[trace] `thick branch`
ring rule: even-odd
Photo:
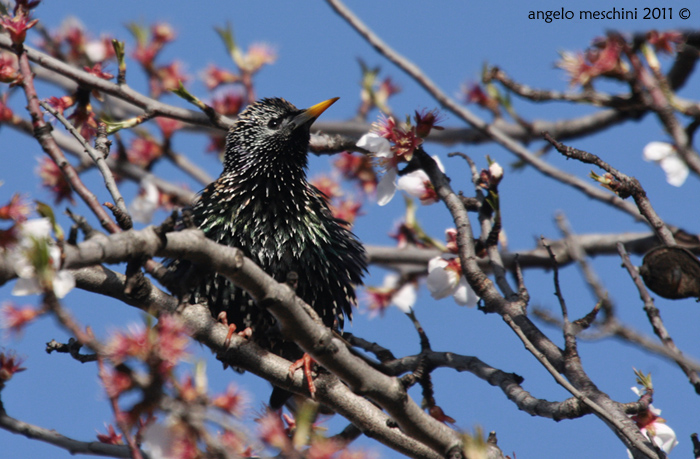
[[[259,305],[264,305],[277,319],[285,336],[294,340],[326,368],[342,379],[356,392],[369,397],[383,407],[401,427],[402,431],[442,454],[459,445],[460,441],[456,433],[424,412],[410,399],[397,379],[389,377],[373,369],[362,360],[352,355],[344,344],[333,337],[331,331],[313,321],[300,306],[300,301],[287,286],[276,282],[251,261],[245,258],[239,250],[221,246],[205,238],[200,231],[190,230],[168,234],[161,238],[152,227],[141,231],[130,231],[110,236],[97,236],[76,246],[66,246],[65,251],[65,268],[78,268],[98,264],[102,262],[115,263],[146,257],[160,256],[185,259],[208,266],[244,288],[254,297]],[[196,319],[198,332],[194,333],[195,338],[215,349],[221,349],[226,333],[225,327],[217,326],[210,314],[201,307],[188,306],[183,313],[188,323]],[[316,387],[320,394],[335,394],[336,399],[352,397],[354,403],[362,403],[362,399],[351,394],[344,385],[338,383],[327,386],[321,381]],[[233,358],[244,368],[259,365],[260,355],[259,351],[242,357],[239,349],[231,349],[225,356]],[[339,412],[357,413],[358,409],[347,403],[340,403]],[[273,383],[284,386],[286,379],[285,369]],[[282,360],[277,356],[269,359]],[[384,438],[390,446],[396,447]],[[365,410],[369,402],[364,402]],[[245,362],[239,359],[251,359]]]
[[[230,348],[223,348],[227,330],[213,319],[207,309],[200,305],[190,305],[185,308],[181,315],[188,329],[194,338],[206,345],[216,352],[219,359],[230,367],[242,368],[267,380],[276,385],[296,393],[305,394],[308,386],[300,375],[289,378],[289,362],[261,348],[254,343],[233,335]],[[352,422],[366,434],[410,457],[438,457],[435,453],[416,441],[402,434],[400,430],[387,427],[388,417],[373,405],[352,393],[335,378],[322,375],[316,382],[318,401],[329,406]],[[157,315],[164,312],[169,313],[176,311],[178,304],[176,299],[150,284],[146,290],[142,290],[138,298],[124,294],[126,277],[101,266],[79,268],[73,271],[78,288],[109,296],[136,307],[146,312]]]

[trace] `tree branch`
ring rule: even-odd
[[[655,333],[659,338],[665,347],[669,350],[672,355],[682,357],[682,353],[677,347],[666,328],[661,318],[659,310],[655,307],[654,302],[642,281],[637,269],[631,262],[627,253],[621,243],[618,247],[619,253],[624,265],[638,290],[641,298],[644,304],[644,309]],[[700,394],[700,376],[698,372],[687,366],[681,358],[675,359],[676,363],[686,375],[693,386],[697,394]]]
[[[396,378],[389,377],[373,369],[360,359],[352,355],[344,344],[333,337],[329,330],[313,321],[300,306],[301,302],[287,286],[276,282],[237,249],[225,247],[205,238],[200,231],[190,230],[159,236],[152,227],[141,231],[129,231],[109,236],[99,235],[78,245],[65,247],[65,268],[75,269],[102,263],[116,263],[146,257],[158,256],[187,259],[198,264],[204,264],[247,290],[256,300],[257,304],[267,308],[277,319],[286,338],[294,340],[317,361],[348,384],[356,393],[367,396],[384,408],[401,427],[401,431],[442,454],[460,444],[456,433],[424,412],[409,398]],[[333,397],[328,403],[361,428],[366,425],[367,416],[358,414],[374,405],[351,393],[345,385],[322,377],[316,383],[319,397]],[[216,322],[204,307],[193,305],[185,308],[182,314],[196,339],[216,350],[222,349],[227,329]],[[239,366],[257,374],[272,370],[261,363],[261,349],[242,338],[233,336],[231,348],[223,353],[223,358],[233,366]],[[288,387],[287,374],[289,363],[271,353],[263,352],[269,360],[277,362],[277,371],[270,381],[284,388]],[[381,441],[406,453],[407,439],[392,429],[383,431]],[[301,385],[301,374],[293,378]],[[373,412],[375,417],[380,415],[374,407]]]
[[[95,441],[91,442],[85,442],[73,439],[60,434],[53,429],[47,429],[18,420],[8,415],[0,402],[0,428],[13,433],[25,436],[29,439],[41,441],[58,447],[67,451],[73,455],[81,454],[97,456],[121,458],[131,458],[131,451],[127,445],[112,445]]]
[[[435,84],[421,69],[390,47],[373,32],[339,0],[326,0],[333,9],[342,17],[371,45],[381,54],[410,76],[422,87],[443,107],[494,141],[513,153],[521,160],[531,165],[543,174],[572,187],[592,198],[613,206],[631,215],[635,220],[642,221],[641,216],[636,208],[615,195],[611,195],[572,175],[564,172],[551,165],[532,153],[494,124],[489,124],[459,104]],[[621,116],[618,112],[615,116]]]

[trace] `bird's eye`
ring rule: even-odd
[[[269,121],[267,126],[269,127],[267,128],[275,129],[279,128],[282,123],[282,118],[274,118]]]

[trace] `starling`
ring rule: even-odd
[[[296,294],[315,310],[325,325],[335,330],[342,329],[345,316],[351,318],[352,306],[356,301],[354,286],[361,283],[367,264],[363,246],[347,228],[345,222],[333,216],[328,205],[328,197],[307,181],[306,175],[310,128],[318,116],[338,99],[329,99],[302,111],[280,97],[261,100],[247,107],[240,115],[227,136],[223,171],[219,178],[204,189],[192,205],[191,214],[193,222],[210,239],[224,245],[238,248],[277,281],[284,283],[291,272],[297,274]],[[257,306],[247,292],[216,273],[198,273],[188,292],[192,303],[206,302],[214,317],[225,317],[230,325],[239,330],[250,328],[252,339],[279,354],[291,359],[302,357],[302,351],[291,342],[281,346],[273,337],[277,328],[274,317]]]

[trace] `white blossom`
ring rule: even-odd
[[[405,191],[408,194],[419,199],[423,205],[428,205],[433,204],[439,201],[438,197],[427,174],[421,168],[398,178],[396,189]],[[442,172],[444,172],[444,168],[438,156],[433,155],[433,158]]]
[[[407,282],[394,293],[391,298],[391,303],[400,309],[403,313],[408,313],[415,304],[417,298],[416,287],[412,282]],[[383,287],[390,288],[396,288],[399,282],[400,278],[398,275],[392,273],[387,275],[384,280]]]
[[[158,208],[159,204],[160,192],[152,180],[145,178],[140,183],[141,189],[137,197],[133,200],[128,209],[131,216],[134,221],[146,224],[150,223],[154,213]]]
[[[51,237],[51,223],[48,218],[27,220],[20,226],[19,243],[6,253],[6,258],[13,267],[18,278],[11,294],[18,296],[23,296],[43,293],[42,285],[36,271],[36,267],[32,261],[32,256],[37,250],[47,250],[49,266],[44,268],[55,271],[51,283],[54,293],[58,298],[62,298],[75,287],[75,279],[69,271],[59,270],[60,264],[61,252]]]
[[[392,156],[391,145],[387,139],[373,132],[368,133],[363,135],[355,145],[359,147],[371,152],[376,156],[386,158]]]
[[[96,39],[88,42],[85,46],[85,52],[87,56],[91,61],[96,63],[104,61],[106,59],[108,51],[104,40],[100,39]]]
[[[440,257],[435,257],[429,261],[428,269],[427,286],[433,298],[437,299],[441,299],[451,295],[459,305],[474,307],[477,303],[479,298],[471,288],[462,274],[457,258],[451,258],[447,259]]]
[[[492,180],[496,181],[497,184],[503,177],[504,171],[501,165],[500,164],[496,162],[492,162],[489,166],[489,171]]]
[[[385,173],[379,182],[376,189],[378,206],[384,206],[390,202],[395,194],[397,187],[397,183],[398,170],[394,167],[390,167]]]
[[[175,459],[179,457],[174,450],[175,440],[175,434],[171,426],[159,422],[155,422],[147,426],[143,434],[143,448],[148,454],[149,458],[154,459]]]
[[[673,429],[666,424],[664,419],[659,417],[661,411],[650,404],[647,408],[651,414],[650,418],[653,421],[642,426],[637,421],[640,431],[645,438],[651,438],[655,444],[667,454],[678,444],[677,436]],[[641,397],[642,393],[640,389],[636,387],[631,387],[631,389],[637,396]],[[630,459],[633,457],[630,451],[626,450]]]
[[[666,179],[668,183],[679,188],[684,183],[689,173],[688,166],[679,156],[674,146],[668,143],[654,141],[646,145],[643,151],[643,156],[646,161],[650,161],[657,162],[666,174]]]
[[[383,206],[390,202],[396,192],[397,184],[398,169],[391,161],[393,155],[390,142],[385,138],[372,131],[362,136],[356,144],[359,147],[373,153],[375,157],[385,160],[389,164],[385,172],[378,184],[376,189],[378,205]]]
[[[400,309],[403,313],[409,313],[415,304],[417,298],[416,285],[412,282],[407,282],[400,286],[400,276],[391,272],[385,276],[383,283],[381,287],[367,287],[366,291],[369,299],[369,308],[373,314],[377,312],[383,312],[388,306],[393,305]]]

